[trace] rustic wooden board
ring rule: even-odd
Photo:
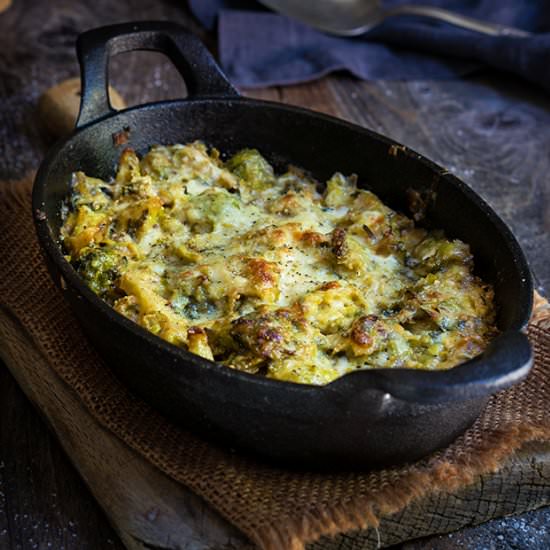
[[[105,511],[126,547],[133,550],[155,547],[167,549],[225,550],[251,547],[244,537],[198,497],[181,485],[167,477],[98,424],[84,408],[75,393],[59,379],[27,334],[24,327],[6,310],[0,309],[0,347],[3,359],[23,390],[42,413],[93,494]],[[347,534],[330,540],[323,540],[311,545],[311,550],[354,550],[384,547],[418,537],[451,531],[497,517],[532,510],[550,503],[550,444],[530,444],[517,453],[498,473],[480,477],[478,482],[454,494],[441,493],[411,504],[400,513],[382,520],[379,529]]]
[[[330,541],[323,540],[311,546],[311,550],[350,550],[375,549],[380,542],[383,547],[423,536],[454,531],[467,526],[476,525],[501,516],[516,514],[550,504],[550,443],[533,443],[527,445],[509,460],[498,474],[481,476],[476,483],[453,494],[442,493],[414,502],[399,513],[381,521],[378,531],[370,530],[364,533],[345,534]]]
[[[216,514],[199,498],[179,484],[169,478],[133,451],[112,434],[100,426],[83,407],[77,396],[52,370],[18,321],[5,310],[0,309],[0,347],[2,358],[31,402],[39,409],[93,494],[105,511],[126,547],[133,550],[154,547],[170,548],[219,549],[244,548],[248,544],[239,533]],[[23,362],[16,357],[26,357]]]

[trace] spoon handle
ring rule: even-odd
[[[384,10],[384,18],[400,15],[416,15],[444,21],[458,27],[493,36],[504,36],[527,37],[533,34],[519,29],[482,21],[442,9],[430,6],[412,5],[402,5],[390,9]]]

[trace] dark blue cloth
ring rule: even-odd
[[[188,0],[193,13],[206,28],[218,30],[220,63],[231,81],[243,87],[256,87],[309,81],[336,70],[347,70],[361,79],[419,80],[455,78],[487,66],[514,73],[542,86],[550,92],[550,0],[427,0],[421,4],[431,4],[481,19],[516,27],[536,33],[531,37],[523,38],[486,36],[426,18],[405,16],[392,18],[363,36],[351,38],[342,38],[324,34],[297,22],[264,9],[256,2],[249,0]],[[385,5],[414,2],[386,1]]]

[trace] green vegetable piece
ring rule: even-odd
[[[79,258],[77,269],[81,276],[85,279],[92,290],[102,298],[106,299],[116,296],[116,291],[115,282],[120,275],[120,269],[126,260],[120,253],[113,249],[108,247],[89,247],[84,249]]]
[[[187,211],[187,219],[192,224],[199,224],[204,225],[206,230],[212,230],[218,224],[226,224],[231,225],[239,218],[240,212],[240,203],[237,197],[224,190],[210,192],[208,191],[195,196],[191,197],[189,201],[189,207]]]
[[[472,262],[472,257],[468,245],[457,240],[449,242],[442,235],[437,237],[429,236],[417,245],[412,255],[417,261],[419,265],[416,270],[419,274],[423,274],[436,272],[443,268],[448,267],[453,264],[470,266]]]
[[[353,193],[357,190],[355,180],[353,177],[347,178],[340,173],[335,173],[327,182],[323,200],[326,206],[333,208],[337,208],[348,204],[351,202]]]
[[[243,149],[234,155],[226,164],[226,168],[229,170],[250,188],[254,190],[262,190],[274,184],[275,180],[274,172],[273,168],[259,152],[255,149]]]

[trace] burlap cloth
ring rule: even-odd
[[[453,491],[474,481],[479,474],[495,471],[513,451],[529,440],[550,440],[549,400],[550,396],[550,315],[548,304],[540,299],[529,327],[529,336],[536,353],[535,366],[527,379],[519,385],[494,396],[482,415],[470,429],[446,449],[418,463],[379,471],[329,473],[308,473],[280,469],[212,445],[167,421],[147,405],[130,394],[115,378],[87,342],[67,305],[47,274],[36,240],[30,213],[30,178],[20,183],[0,183],[0,305],[17,317],[41,351],[50,361],[51,367],[78,395],[92,416],[155,466],[205,499],[220,513],[261,547],[273,549],[300,548],[322,536],[377,526],[380,517],[401,511],[412,500],[437,491]]]

